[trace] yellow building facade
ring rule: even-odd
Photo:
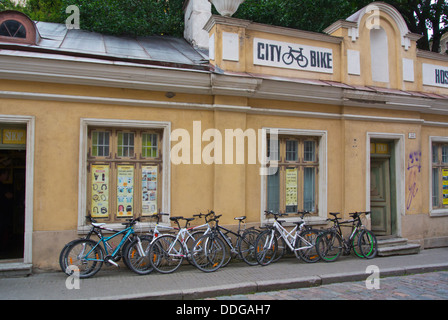
[[[4,184],[14,185],[14,207],[22,206],[8,224],[17,231],[2,231],[6,235],[24,237],[16,257],[38,268],[57,269],[59,253],[64,244],[84,233],[89,227],[85,217],[91,215],[111,226],[118,226],[128,217],[142,216],[142,228],[150,227],[150,216],[158,211],[188,217],[211,209],[222,215],[221,224],[234,225],[234,217],[245,215],[248,223],[255,225],[268,223],[263,211],[272,210],[292,213],[303,210],[311,211],[310,223],[324,228],[328,212],[341,212],[345,218],[352,211],[373,211],[368,222],[378,236],[401,237],[416,241],[424,248],[448,245],[448,126],[448,59],[446,55],[420,51],[415,47],[418,36],[409,32],[403,19],[395,8],[379,2],[370,5],[345,20],[337,21],[321,34],[266,25],[220,16],[212,16],[204,26],[209,38],[208,55],[172,40],[169,46],[155,38],[153,48],[142,39],[139,45],[147,50],[139,58],[131,52],[134,44],[117,38],[103,37],[105,49],[99,53],[91,48],[98,44],[91,33],[70,30],[63,38],[56,27],[38,23],[27,25],[30,21],[16,13],[17,20],[27,28],[38,28],[36,38],[31,39],[0,35],[0,127],[2,131],[1,155],[11,177]],[[179,46],[183,61],[170,53],[174,43]],[[66,37],[74,37],[86,46],[68,45]],[[0,23],[13,13],[3,11],[0,15]],[[111,55],[112,48],[130,51]]]

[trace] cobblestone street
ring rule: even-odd
[[[448,271],[436,272],[394,277],[380,278],[379,289],[366,289],[366,281],[346,282],[320,286],[311,288],[295,289],[267,292],[263,292],[245,295],[239,295],[223,296],[210,299],[211,300],[321,300],[329,300],[333,299],[344,300],[444,300],[448,299]]]

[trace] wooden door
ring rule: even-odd
[[[372,231],[377,235],[391,235],[391,203],[389,159],[375,159],[371,158],[370,175],[370,191],[371,219]]]

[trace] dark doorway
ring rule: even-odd
[[[23,258],[24,250],[24,233],[25,211],[25,182],[26,150],[0,150],[0,212],[1,216],[0,221],[0,259],[19,259]]]

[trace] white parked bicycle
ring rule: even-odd
[[[150,262],[154,269],[161,273],[171,273],[178,269],[184,260],[185,259],[191,260],[192,264],[199,268],[195,261],[195,254],[191,248],[197,239],[198,235],[202,235],[204,233],[199,233],[195,234],[194,231],[200,228],[208,227],[208,223],[201,225],[192,227],[188,227],[190,222],[194,220],[194,218],[185,218],[181,216],[177,216],[169,218],[178,225],[176,236],[168,234],[160,236],[153,241],[149,249],[149,255]],[[217,268],[221,266],[222,262],[219,264],[219,259],[223,259],[224,249],[224,245],[220,239],[216,239],[216,242],[221,242],[219,246],[213,247],[213,254],[209,255],[218,260],[216,264]],[[185,227],[180,226],[179,220],[185,220]],[[204,248],[200,246],[196,246],[198,251]],[[206,270],[210,272],[215,270]]]
[[[302,259],[309,263],[317,262],[320,258],[316,250],[315,243],[320,231],[312,228],[306,224],[303,217],[310,212],[305,211],[297,213],[303,216],[301,220],[302,221],[294,222],[295,226],[290,232],[281,224],[285,221],[277,220],[280,217],[289,215],[285,213],[276,213],[269,211],[265,211],[265,214],[274,216],[274,223],[266,228],[268,229],[259,234],[255,242],[256,253],[256,257],[259,264],[264,266],[269,264],[274,261],[275,257],[278,256],[279,245],[279,241],[292,251],[298,259]]]

